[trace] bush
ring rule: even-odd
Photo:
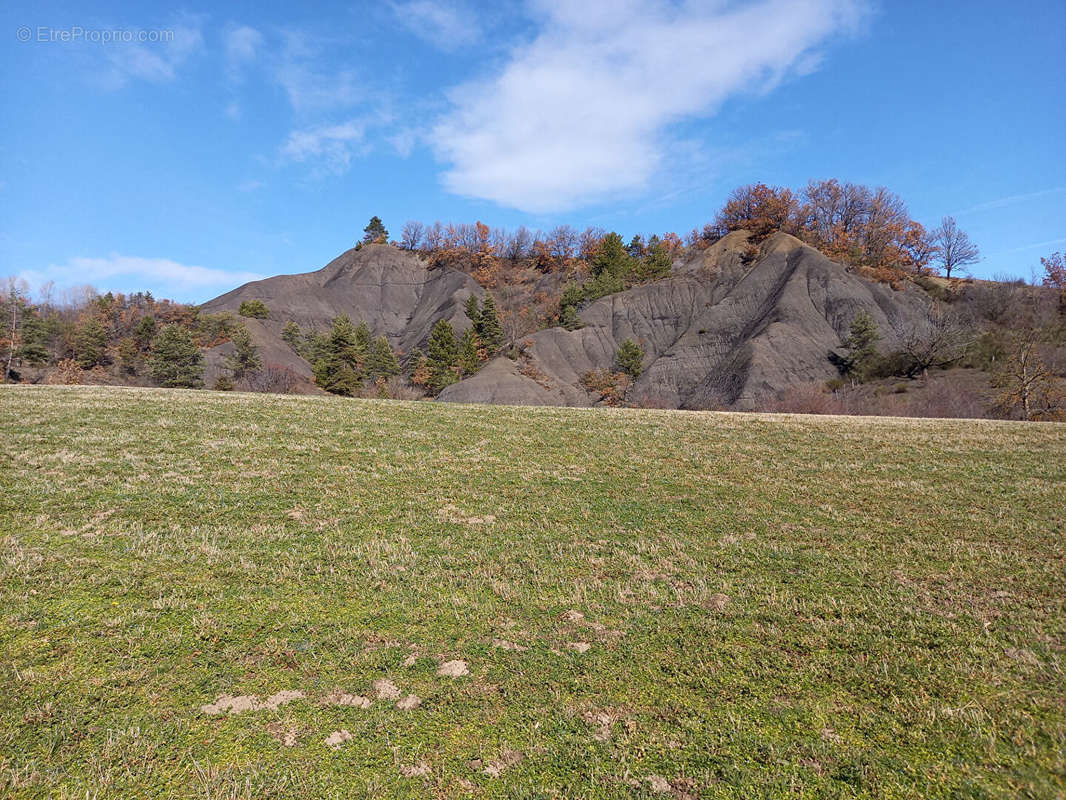
[[[161,386],[176,388],[202,388],[203,357],[188,331],[176,324],[164,326],[152,345],[152,356],[149,363],[151,375]]]
[[[617,352],[615,364],[618,371],[626,374],[635,380],[643,371],[642,363],[644,356],[643,350],[633,341],[627,338],[620,346]]]
[[[269,310],[265,304],[259,299],[244,301],[239,305],[239,315],[246,317],[260,319],[266,318],[269,314]]]

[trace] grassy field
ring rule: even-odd
[[[528,409],[151,390],[0,386],[0,767],[0,795],[16,797],[680,797],[1062,797],[1066,792],[1066,425],[602,410]]]

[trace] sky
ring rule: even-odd
[[[1066,248],[1066,2],[1033,0],[1023,4],[854,0],[617,0],[613,2],[387,0],[370,3],[208,3],[7,1],[0,13],[0,275],[120,291],[140,290],[197,303],[258,277],[317,269],[358,241],[370,215],[379,215],[397,239],[406,219],[537,228],[598,226],[624,234],[685,232],[710,220],[733,187],[758,182],[795,188],[824,177],[888,188],[903,197],[912,216],[931,228],[951,214],[982,250],[977,277],[1035,276],[1041,257]]]

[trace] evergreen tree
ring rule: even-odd
[[[256,299],[244,301],[239,306],[238,312],[241,316],[259,319],[264,319],[268,316],[269,312],[268,308],[262,300]]]
[[[152,356],[149,363],[151,375],[163,387],[198,388],[202,386],[203,357],[188,331],[176,324],[165,325],[152,343]]]
[[[503,330],[499,320],[495,302],[491,294],[486,293],[484,298],[476,331],[481,343],[490,356],[495,354],[503,344]]]
[[[302,337],[302,333],[298,324],[291,320],[289,320],[282,329],[281,337],[294,351],[299,352]]]
[[[133,332],[134,337],[138,345],[141,350],[147,350],[157,334],[157,322],[154,316],[148,315],[141,318],[134,327]]]
[[[366,351],[359,347],[356,329],[348,317],[342,315],[334,319],[326,348],[326,354],[315,363],[313,370],[316,383],[322,388],[332,393],[348,396],[355,394],[361,387]]]
[[[123,372],[129,375],[136,374],[140,353],[136,340],[131,337],[124,337],[119,341],[117,350],[120,366]]]
[[[371,378],[382,377],[386,378],[400,374],[401,370],[399,362],[386,337],[382,335],[373,340],[368,350],[367,361],[367,372]]]
[[[463,377],[474,374],[479,368],[481,364],[478,351],[479,339],[472,326],[466,330],[460,338],[458,345],[458,364]]]
[[[559,321],[560,325],[567,330],[571,331],[580,329],[583,326],[574,305],[563,305],[561,309]]]
[[[860,382],[869,378],[877,364],[879,357],[876,345],[880,338],[875,322],[867,311],[860,311],[854,318],[850,326],[849,336],[843,341],[843,345],[848,351],[847,355],[836,359],[838,367],[842,373]]]
[[[242,325],[233,331],[231,338],[234,349],[233,353],[225,357],[224,362],[226,367],[231,371],[233,380],[238,381],[262,370],[262,360],[259,354],[258,348],[251,340],[249,333],[245,327]]]
[[[28,315],[23,319],[21,331],[21,342],[17,355],[24,363],[35,365],[45,364],[49,361],[48,343],[50,336],[48,323],[37,314],[33,313]]]
[[[631,339],[627,338],[620,346],[616,355],[616,369],[621,372],[625,373],[635,379],[642,373],[643,369],[642,363],[644,356],[643,350]]]
[[[458,360],[458,349],[452,326],[447,320],[441,319],[433,327],[428,343],[427,365],[429,373],[429,388],[438,391],[455,382],[459,379],[454,369]]]
[[[370,220],[368,224],[364,229],[364,235],[362,242],[367,244],[372,243],[387,242],[389,234],[379,217],[375,215]]]
[[[612,232],[604,237],[590,266],[592,275],[596,277],[606,273],[622,279],[627,271],[631,260],[622,239],[619,234]]]
[[[649,247],[647,254],[640,264],[639,272],[641,280],[656,280],[670,274],[672,268],[673,258],[665,244],[658,242]]]
[[[372,341],[372,334],[366,322],[361,320],[355,330],[356,344],[360,351],[365,354],[368,352]]]
[[[481,322],[481,313],[479,309],[478,300],[476,295],[471,295],[467,300],[465,306],[465,312],[476,330],[479,326]]]
[[[84,369],[89,369],[103,362],[106,350],[107,338],[107,331],[99,319],[91,318],[78,327],[75,334],[75,358],[78,364]]]
[[[299,350],[300,355],[311,364],[315,365],[321,360],[328,358],[329,354],[329,343],[330,339],[329,335],[316,331],[308,331],[304,336],[303,341]]]

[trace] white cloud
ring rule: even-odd
[[[339,174],[347,170],[354,154],[363,147],[366,130],[365,121],[354,119],[342,123],[324,125],[293,131],[281,149],[282,160],[293,162],[305,162],[312,161],[320,165],[325,171]]]
[[[253,27],[241,25],[229,28],[225,35],[225,55],[227,75],[232,82],[239,82],[243,80],[244,68],[249,64],[255,61],[263,42],[263,35]]]
[[[671,143],[668,126],[684,119],[712,115],[724,100],[738,92],[766,90],[793,73],[810,71],[817,63],[817,48],[833,36],[852,32],[863,16],[862,0],[765,0],[739,7],[712,0],[587,0],[578,4],[536,0],[533,9],[544,24],[534,41],[517,45],[499,74],[458,87],[450,95],[454,108],[431,130],[430,139],[439,160],[449,165],[443,175],[444,186],[453,193],[487,199],[530,212],[556,211],[643,188],[664,164]]]
[[[299,114],[308,115],[350,107],[366,99],[366,91],[354,70],[324,71],[319,66],[324,59],[319,45],[302,32],[289,30],[282,32],[284,42],[281,55],[275,67],[275,79],[283,88],[294,111]]]
[[[464,4],[437,2],[433,0],[407,0],[403,2],[392,2],[391,7],[400,23],[417,36],[441,50],[450,51],[475,43],[480,37],[481,33],[478,15]]]
[[[52,265],[39,270],[28,271],[22,276],[36,285],[51,279],[60,285],[92,284],[103,290],[111,289],[127,291],[147,289],[171,292],[185,297],[203,290],[228,289],[249,281],[261,279],[262,275],[247,270],[229,270],[182,264],[165,258],[146,258],[112,253],[106,257],[73,257],[64,265]]]
[[[173,81],[178,69],[193,55],[204,48],[204,39],[201,28],[202,24],[200,17],[188,16],[163,28],[173,34],[169,41],[143,43],[131,42],[112,42],[105,45],[94,45],[98,52],[102,52],[106,61],[105,70],[96,77],[105,88],[118,89],[135,79],[158,83]]]

